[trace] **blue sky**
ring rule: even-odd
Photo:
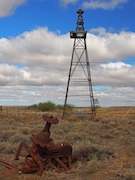
[[[71,40],[69,34],[70,30],[75,30],[77,17],[76,11],[81,7],[84,11],[84,23],[85,28],[88,32],[87,37],[87,45],[89,57],[91,64],[91,71],[94,93],[94,97],[98,99],[101,106],[135,105],[135,98],[134,94],[135,88],[134,82],[135,76],[135,25],[134,21],[135,15],[135,0],[75,0],[14,0],[10,1],[6,0],[0,0],[0,70],[0,84],[1,88],[0,93],[1,98],[0,105],[28,105],[50,100],[59,104],[64,104],[64,99],[73,44],[73,40]],[[77,92],[81,87],[83,92],[85,88],[78,85],[73,89]]]
[[[73,4],[71,0],[64,6],[64,1],[60,0],[24,0],[24,3],[20,4],[17,8],[8,12],[10,13],[0,18],[1,28],[1,36],[7,37],[14,36],[21,34],[25,31],[30,31],[35,28],[41,26],[47,26],[49,30],[55,32],[59,29],[61,33],[67,33],[73,28],[75,28],[76,18],[77,18],[76,13],[76,9],[83,8],[85,11],[84,17],[85,23],[85,27],[88,31],[92,28],[104,27],[108,30],[111,30],[115,32],[119,32],[122,30],[135,31],[134,21],[135,13],[134,9],[135,7],[135,1],[131,0],[122,1],[115,6],[114,9],[112,7],[108,7],[108,9],[104,9],[101,7],[93,9],[94,8],[84,8],[83,1],[79,1]],[[106,2],[112,2],[109,0]],[[121,0],[117,0],[118,3]],[[88,2],[90,1],[85,1]]]

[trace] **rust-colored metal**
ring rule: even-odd
[[[16,167],[0,159],[0,164],[5,167],[9,169],[13,169],[16,168]]]
[[[61,172],[62,170],[66,170],[66,171],[71,169],[71,163],[81,158],[87,158],[87,153],[81,152],[75,153],[77,154],[72,155],[72,147],[69,143],[64,141],[60,143],[56,144],[55,145],[53,141],[50,137],[50,130],[51,124],[56,124],[59,122],[58,119],[53,117],[54,116],[43,115],[43,119],[46,123],[44,127],[40,132],[36,134],[32,134],[31,138],[32,142],[32,144],[30,147],[25,143],[24,142],[20,144],[15,155],[15,160],[19,160],[19,156],[21,152],[22,148],[24,148],[28,153],[26,157],[25,156],[25,161],[22,165],[21,171],[16,167],[0,159],[0,163],[8,169],[5,173],[9,175],[9,174],[16,173],[20,174],[23,173],[32,173],[37,172],[38,176],[42,176],[44,169],[52,168],[58,172]]]
[[[51,124],[58,124],[59,120],[58,122],[58,119],[53,117],[54,116],[49,116],[46,114],[45,113],[42,117],[45,122],[46,120],[46,124],[43,131],[46,131],[50,133],[50,130]]]
[[[71,163],[72,163],[79,159],[83,158],[87,158],[87,153],[81,152],[77,152],[76,154],[72,155],[72,147],[69,143],[64,141],[60,143],[56,144],[55,145],[53,141],[50,137],[50,130],[51,124],[56,124],[59,122],[58,119],[53,117],[54,116],[43,115],[43,119],[46,123],[44,127],[40,132],[36,134],[32,134],[31,139],[33,144],[29,147],[26,143],[20,143],[20,144],[15,155],[15,160],[19,160],[19,156],[21,152],[22,148],[24,148],[28,153],[22,166],[21,170],[20,170],[16,167],[0,159],[0,164],[1,164],[9,169],[6,172],[6,174],[17,173],[21,174],[22,173],[32,173],[37,172],[38,176],[42,176],[44,169],[52,168],[58,172],[61,172],[62,170],[66,170],[66,171],[71,169]]]
[[[6,162],[1,159],[0,158],[0,163],[2,166],[7,168],[9,170],[6,170],[2,173],[9,175],[15,173],[19,173],[19,172],[18,168],[13,165],[10,164]]]
[[[43,120],[47,121],[46,122],[46,124],[43,130],[36,134],[32,134],[31,138],[32,142],[32,146],[30,147],[25,143],[21,143],[19,146],[15,156],[15,160],[18,160],[22,149],[23,147],[28,153],[28,154],[25,159],[25,163],[22,166],[22,172],[27,173],[38,172],[36,173],[40,176],[42,176],[44,168],[45,169],[50,168],[50,167],[58,172],[61,172],[63,168],[65,170],[70,170],[71,168],[72,151],[72,147],[68,142],[64,142],[66,141],[56,144],[54,144],[52,139],[50,137],[50,130],[51,124],[56,124],[59,122],[58,119],[53,117],[54,116],[43,115]]]

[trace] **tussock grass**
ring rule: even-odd
[[[79,153],[83,156],[79,158],[78,157],[78,161],[72,165],[71,171],[67,172],[63,172],[59,174],[51,170],[45,170],[43,176],[39,178],[35,174],[27,175],[21,175],[19,178],[22,179],[40,179],[46,179],[50,180],[54,179],[68,179],[83,180],[96,179],[93,177],[98,177],[102,179],[107,179],[105,171],[110,171],[109,166],[113,166],[114,172],[110,178],[119,179],[134,179],[135,175],[134,173],[135,171],[134,160],[129,163],[124,162],[126,166],[123,166],[123,163],[120,158],[126,153],[126,156],[134,159],[135,155],[134,149],[135,149],[134,143],[135,137],[135,121],[132,116],[130,117],[129,115],[122,120],[121,113],[123,114],[122,110],[118,114],[119,110],[113,114],[114,110],[112,108],[110,113],[108,108],[104,109],[98,109],[99,114],[95,118],[87,117],[74,117],[70,116],[65,118],[66,119],[62,119],[58,111],[57,115],[59,118],[59,124],[53,125],[51,127],[51,137],[54,141],[54,143],[65,141],[69,142],[73,148],[73,153]],[[26,115],[25,114],[21,114],[19,119],[10,117],[4,119],[4,116],[1,116],[0,123],[0,152],[2,157],[11,157],[13,158],[18,147],[21,142],[26,142],[30,147],[31,143],[31,135],[38,132],[43,129],[45,123],[42,119],[42,115],[37,115],[33,112]],[[17,161],[12,161],[13,163],[18,165],[22,163],[27,153],[24,149],[21,154],[22,161],[15,162]],[[115,160],[119,161],[120,168],[117,167]],[[18,174],[16,175],[10,179],[18,179]],[[0,176],[0,180],[4,177]],[[56,115],[54,111],[55,117]]]
[[[17,144],[13,144],[9,142],[1,142],[0,145],[0,150],[1,154],[12,154],[16,152]]]

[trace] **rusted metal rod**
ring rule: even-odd
[[[0,159],[0,164],[4,166],[9,169],[13,169],[11,168],[18,169],[16,167]]]

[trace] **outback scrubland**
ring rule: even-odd
[[[38,177],[36,173],[32,174],[20,174],[14,173],[10,174],[8,169],[4,167],[0,164],[0,180],[25,180],[29,179],[34,180],[42,179],[51,180],[71,179],[76,180],[135,180],[135,107],[112,107],[108,108],[98,108],[95,117],[87,114],[77,114],[68,116],[63,119],[61,118],[62,112],[60,111],[53,111],[48,113],[59,119],[59,123],[51,126],[51,137],[54,141],[54,143],[65,141],[69,142],[73,148],[73,153],[78,151],[83,152],[88,157],[79,159],[78,161],[72,164],[72,169],[67,172],[58,173],[51,169],[47,170],[44,170],[42,177]],[[24,161],[27,153],[24,149],[21,153],[20,160],[18,161],[14,160],[14,156],[19,145],[24,140],[30,147],[31,143],[31,138],[32,133],[37,133],[43,128],[45,123],[42,119],[42,113],[26,109],[22,107],[11,107],[8,109],[5,107],[0,113],[0,149],[1,159],[18,167],[19,168]]]

